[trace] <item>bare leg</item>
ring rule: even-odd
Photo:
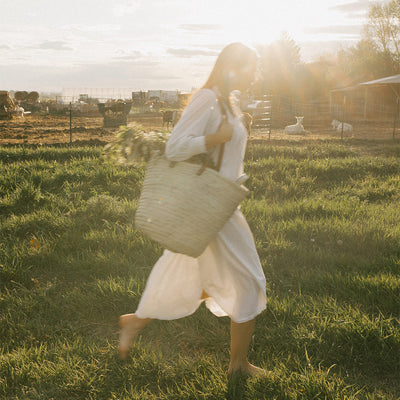
[[[121,329],[119,336],[119,350],[121,359],[126,359],[130,348],[132,344],[136,337],[145,326],[153,320],[149,318],[143,319],[136,316],[136,314],[124,314],[119,317],[119,325]],[[210,296],[204,291],[202,293],[201,299],[205,299]]]
[[[249,363],[247,356],[248,351],[254,329],[255,319],[242,323],[237,323],[231,320],[231,354],[228,373],[230,375],[235,372],[239,372],[255,376],[260,375],[265,373],[266,371]]]
[[[121,329],[119,337],[119,350],[121,359],[125,359],[128,355],[129,349],[134,340],[139,333],[152,319],[148,318],[146,319],[142,319],[136,316],[136,314],[126,314],[119,317],[119,325]]]

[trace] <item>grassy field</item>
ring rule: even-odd
[[[353,140],[343,141],[252,141],[248,147],[245,170],[251,177],[247,185],[252,191],[252,197],[243,203],[242,209],[253,231],[267,280],[268,308],[259,316],[249,356],[251,361],[273,372],[268,377],[227,382],[226,371],[229,355],[229,319],[215,317],[202,306],[192,317],[170,322],[156,321],[144,329],[126,362],[119,361],[117,347],[118,315],[135,310],[152,266],[163,250],[136,231],[132,222],[145,170],[113,165],[101,158],[101,147],[0,147],[0,399],[262,399],[295,400],[327,399],[394,400],[400,397],[400,142]]]

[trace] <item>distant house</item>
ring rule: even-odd
[[[82,95],[92,99],[97,99],[102,102],[109,100],[117,100],[121,99],[126,100],[131,98],[132,89],[128,88],[94,88],[74,87],[72,88],[62,88],[62,96],[57,96],[56,101],[59,103],[68,104],[66,103],[79,101]]]
[[[87,94],[79,94],[79,101],[82,102],[88,102],[89,98],[89,95]]]
[[[177,104],[182,105],[186,105],[192,93],[185,92],[176,90],[172,91],[166,90],[150,90],[146,91],[132,91],[132,97],[133,105],[138,107],[143,105],[150,101],[155,101],[161,104],[171,105],[172,104],[176,105]]]
[[[147,92],[143,91],[136,91],[132,92],[132,98],[133,106],[136,107],[140,107],[144,105],[147,100]]]
[[[167,103],[173,103],[178,101],[179,92],[177,90],[173,91],[163,90],[149,90],[147,93],[148,99],[154,99],[156,98],[161,101]]]

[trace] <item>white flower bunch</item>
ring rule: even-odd
[[[129,126],[121,127],[114,140],[105,146],[104,151],[104,156],[121,164],[130,165],[139,165],[144,162],[147,162],[156,151],[163,151],[165,147],[165,144],[169,136],[170,132],[154,132],[156,131],[146,132],[141,125],[135,123]]]

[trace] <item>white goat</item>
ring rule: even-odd
[[[344,123],[340,123],[337,128],[337,131],[342,131],[342,124],[343,126],[343,131],[345,132],[349,132],[353,131],[353,126],[351,124],[343,122]]]
[[[343,126],[343,132],[350,132],[353,130],[353,126],[351,124],[343,122],[341,122],[337,120],[333,120],[332,123],[332,127],[339,132],[341,132]]]
[[[288,134],[301,134],[305,133],[305,130],[302,124],[304,117],[298,117],[296,116],[297,123],[294,125],[290,125],[285,127],[285,133]]]
[[[336,130],[338,125],[340,124],[340,121],[336,120],[338,119],[333,119],[335,120],[332,120],[331,127],[332,125],[332,129]]]

